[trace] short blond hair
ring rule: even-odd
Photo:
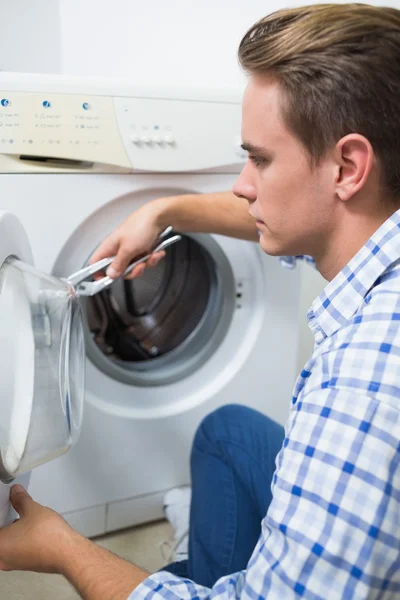
[[[400,10],[363,4],[321,4],[277,11],[258,21],[244,36],[239,47],[239,61],[248,74],[264,74],[274,76],[283,93],[282,113],[287,126],[305,146],[315,163],[342,137],[350,133],[359,133],[369,140],[381,165],[382,182],[390,196],[400,198]]]

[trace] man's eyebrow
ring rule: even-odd
[[[241,144],[241,148],[246,151],[252,154],[261,155],[268,155],[271,153],[264,147],[256,146],[250,143],[245,142]]]

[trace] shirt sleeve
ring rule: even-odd
[[[130,600],[176,600],[213,599],[224,600],[265,598],[290,600],[301,597],[314,600],[341,600],[345,598],[391,598],[400,593],[399,554],[400,524],[400,486],[399,463],[400,418],[397,408],[377,401],[361,391],[326,387],[307,393],[293,406],[283,447],[277,459],[277,468],[273,480],[273,499],[266,516],[262,522],[261,535],[246,570],[220,579],[211,590],[163,571],[146,579],[130,596]]]
[[[165,599],[172,600],[195,600],[240,598],[246,571],[239,572],[222,578],[210,589],[196,584],[190,580],[177,577],[166,571],[161,571],[151,576],[144,581],[133,591],[128,600],[148,600],[152,599],[157,600]]]

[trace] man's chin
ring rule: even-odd
[[[261,234],[259,238],[259,244],[262,250],[267,254],[271,256],[281,256],[287,254],[283,248],[277,242],[270,239],[265,239],[265,235]]]

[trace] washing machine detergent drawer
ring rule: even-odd
[[[65,453],[77,440],[81,428],[84,384],[84,362],[85,358],[81,309],[75,292],[67,282],[41,273],[33,266],[28,241],[21,225],[13,215],[0,212],[0,350],[1,364],[0,415],[0,526],[7,522],[9,516],[8,505],[9,484],[15,480],[27,484],[28,475],[20,479],[21,474],[27,474],[35,467]]]

